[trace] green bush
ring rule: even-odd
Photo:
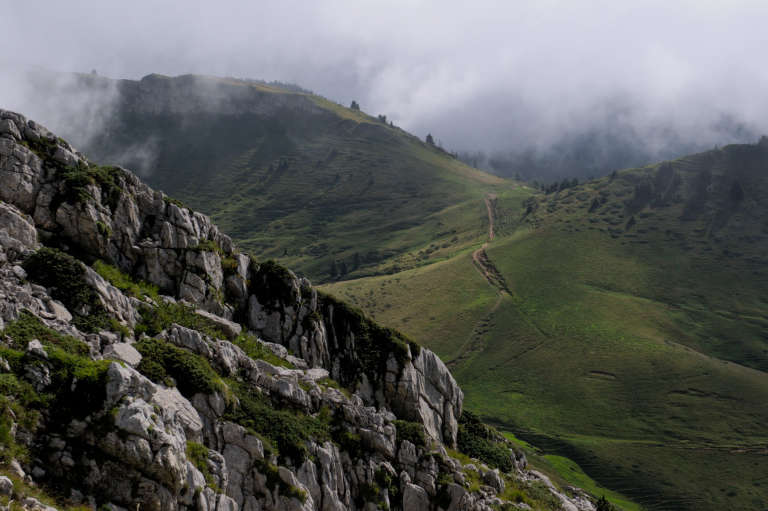
[[[221,260],[221,264],[224,275],[228,276],[236,274],[238,265],[238,260],[234,257],[226,257]]]
[[[50,292],[52,297],[62,302],[73,315],[73,324],[83,331],[92,332],[109,329],[110,325],[109,318],[96,293],[85,281],[85,268],[77,259],[65,253],[53,248],[43,247],[29,257],[24,261],[23,266],[30,280],[52,290]]]
[[[457,441],[459,451],[471,457],[479,459],[494,468],[498,468],[504,472],[508,472],[514,470],[514,461],[506,441],[494,430],[481,422],[477,416],[467,411],[463,411],[459,419],[459,425]]]
[[[316,417],[283,409],[277,409],[263,396],[253,391],[246,384],[232,381],[230,387],[237,398],[237,402],[230,405],[224,415],[225,419],[234,422],[267,438],[278,451],[278,456],[282,459],[290,458],[293,463],[300,464],[308,457],[307,442],[311,440],[321,443],[329,439],[330,423],[329,417],[321,415]]]
[[[404,440],[406,440],[418,447],[426,447],[426,438],[423,425],[419,423],[415,422],[400,420],[395,420],[394,423],[397,431],[396,435],[398,444]]]
[[[200,332],[211,337],[222,339],[228,338],[214,322],[196,313],[194,307],[179,303],[170,303],[162,302],[156,307],[147,307],[141,311],[141,320],[134,329],[137,335],[144,333],[150,336],[156,335],[168,328],[174,323]]]
[[[605,496],[601,496],[599,500],[596,503],[596,511],[617,511],[617,508],[606,499]]]
[[[155,339],[143,339],[134,346],[142,354],[142,360],[137,369],[148,378],[155,382],[167,384],[169,376],[174,379],[179,390],[184,396],[190,398],[197,393],[210,394],[216,392],[226,392],[226,385],[211,367],[206,359],[187,350],[167,342]]]
[[[58,169],[57,176],[64,182],[65,200],[70,203],[80,203],[94,199],[88,191],[88,185],[98,185],[101,190],[102,202],[114,211],[122,193],[122,184],[124,177],[123,171],[117,167],[111,166],[101,166],[89,163],[82,163],[75,167],[65,167]]]
[[[346,452],[354,459],[363,457],[367,454],[362,442],[360,435],[355,433],[350,432],[343,429],[335,429],[333,433],[333,441],[340,447],[341,451]]]

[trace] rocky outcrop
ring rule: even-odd
[[[47,406],[21,395],[10,397],[37,409],[23,420],[12,414],[14,442],[31,454],[18,469],[22,479],[56,489],[70,504],[164,511],[183,509],[212,510],[489,509],[511,504],[503,499],[507,484],[530,477],[515,452],[506,450],[518,473],[502,474],[479,462],[464,465],[445,450],[456,446],[463,394],[437,355],[376,324],[334,298],[320,294],[307,281],[272,263],[257,263],[242,253],[202,214],[192,212],[150,189],[125,169],[97,167],[44,128],[13,113],[0,110],[0,329],[9,326],[0,346],[9,359],[0,357],[0,372],[48,397]],[[79,258],[83,281],[110,322],[88,331],[72,319],[85,314],[51,296],[62,291],[30,282],[23,264],[41,245],[56,246]],[[100,258],[133,277],[157,285],[165,297],[130,296],[87,265]],[[148,338],[145,316],[179,302],[188,304],[190,313],[210,329],[169,321]],[[567,508],[592,509],[588,499],[573,500],[552,488]],[[0,492],[15,491],[12,484],[0,478]]]
[[[245,319],[248,327],[270,342],[281,343],[313,366],[326,368],[341,384],[359,387],[365,403],[396,408],[410,420],[423,421],[430,436],[454,446],[456,438],[456,418],[460,412],[463,394],[442,362],[434,355],[388,333],[328,297],[319,297],[308,281],[274,264],[258,264],[236,251],[230,238],[220,232],[208,217],[179,206],[141,182],[135,175],[121,168],[89,168],[85,157],[41,127],[21,116],[3,111],[0,116],[6,123],[6,136],[0,139],[0,180],[8,185],[0,189],[0,199],[15,205],[21,212],[32,215],[43,240],[55,238],[63,246],[94,259],[104,259],[130,274],[157,285],[162,291],[189,302],[223,319],[217,321],[234,338],[241,326],[230,321],[236,315]],[[89,272],[105,303],[116,304],[121,320],[133,323],[125,304],[118,304],[119,296],[105,297],[105,287]],[[61,176],[78,171],[83,182],[73,184]],[[375,338],[361,339],[370,330],[381,334]]]

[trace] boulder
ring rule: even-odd
[[[141,362],[142,356],[131,344],[125,343],[115,343],[107,346],[102,353],[103,358],[108,359],[112,359],[124,362],[134,367],[136,367]]]

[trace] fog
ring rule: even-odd
[[[176,74],[195,73],[293,82],[345,105],[356,99],[368,114],[384,114],[396,124],[422,137],[429,132],[449,150],[501,153],[544,152],[587,138],[594,145],[630,144],[640,159],[736,141],[751,141],[768,130],[768,67],[764,66],[768,37],[768,3],[761,1],[581,1],[354,1],[204,2],[137,1],[129,2],[73,1],[24,2],[3,0],[0,27],[6,42],[0,61],[0,107],[31,113],[54,126],[65,121],[67,109],[88,108],[87,125],[93,130],[100,116],[108,115],[108,96],[60,105],[55,98],[30,98],[21,78],[23,69],[91,72],[110,77],[137,79],[149,73]]]

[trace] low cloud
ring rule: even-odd
[[[167,74],[199,73],[293,82],[346,105],[355,98],[369,114],[385,114],[397,124],[423,137],[429,131],[449,149],[513,153],[542,151],[590,133],[619,133],[649,155],[666,155],[671,151],[752,139],[768,130],[768,72],[763,63],[768,41],[768,3],[737,1],[572,2],[568,1],[516,2],[401,1],[387,2],[330,0],[315,2],[149,2],[114,3],[89,0],[40,6],[20,1],[6,7],[0,27],[12,49],[0,61],[0,105],[19,109],[54,128],[67,120],[72,109],[85,110],[83,130],[97,129],[100,115],[108,115],[109,93],[62,106],[52,98],[29,97],[18,83],[21,68],[88,72],[93,68],[103,75],[136,79],[152,72]]]

